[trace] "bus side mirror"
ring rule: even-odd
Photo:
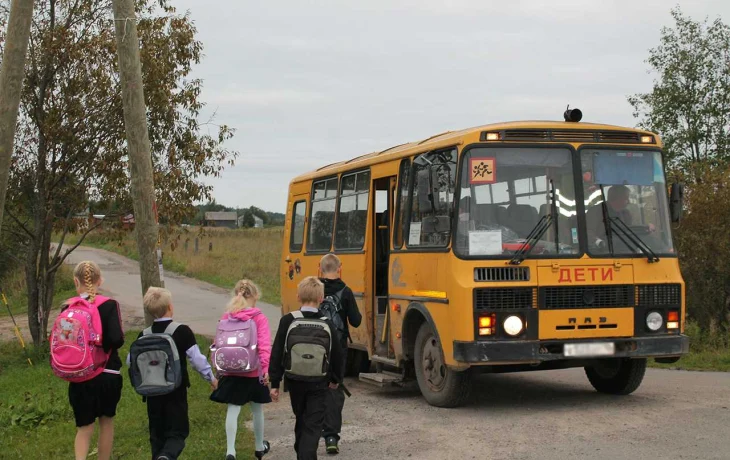
[[[675,182],[670,187],[669,198],[669,202],[670,214],[672,222],[680,222],[683,210],[683,200],[684,188],[682,184]]]

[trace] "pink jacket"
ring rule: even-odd
[[[258,350],[260,361],[260,369],[243,375],[245,377],[258,377],[269,373],[269,365],[272,346],[271,339],[271,334],[268,319],[259,309],[254,307],[254,308],[245,309],[230,315],[233,318],[243,321],[253,319],[257,327]],[[228,319],[229,313],[224,313],[221,320]]]

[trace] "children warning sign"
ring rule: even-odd
[[[496,182],[496,163],[495,158],[491,157],[492,158],[470,158],[470,184],[491,184]]]

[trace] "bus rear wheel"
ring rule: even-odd
[[[470,371],[454,371],[445,365],[442,348],[435,334],[428,324],[424,323],[420,328],[416,337],[414,355],[415,372],[420,391],[429,404],[438,407],[455,407],[464,403],[470,395],[472,384]]]
[[[606,359],[593,366],[584,368],[590,382],[595,389],[602,393],[617,395],[627,395],[633,393],[641,384],[645,374],[647,363],[647,359]]]

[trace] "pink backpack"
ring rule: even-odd
[[[59,377],[70,382],[82,382],[90,380],[103,372],[110,354],[105,352],[102,347],[102,326],[98,307],[109,299],[105,297],[97,295],[92,303],[80,297],[74,297],[67,302],[68,306],[57,317],[52,327],[50,339],[50,359],[53,372]]]
[[[242,375],[258,370],[260,366],[257,342],[258,340],[256,322],[252,319],[242,321],[231,317],[220,321],[217,328],[215,339],[211,348],[211,359],[219,375]]]

